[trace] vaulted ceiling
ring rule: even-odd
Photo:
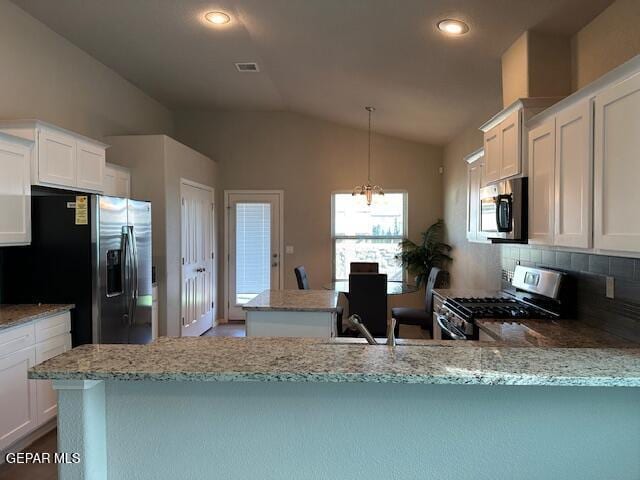
[[[571,36],[610,4],[610,0],[176,0],[13,0],[17,5],[172,109],[220,109],[291,110],[355,126],[366,127],[365,105],[376,105],[375,126],[379,132],[442,145],[473,120],[500,104],[500,55],[524,31],[532,28]],[[442,18],[459,18],[471,27],[469,34],[455,38],[442,35],[434,25]],[[202,19],[205,12],[221,9],[232,16],[232,23],[216,28]],[[237,73],[233,62],[258,62],[260,73]]]

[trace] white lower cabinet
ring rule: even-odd
[[[70,323],[70,314],[68,312],[37,320],[0,332],[0,451],[5,449],[57,415],[57,396],[49,380],[28,380],[28,372],[30,368],[71,348]]]
[[[37,414],[38,423],[41,424],[56,416],[57,412],[57,395],[49,380],[36,380]],[[69,334],[62,334],[36,345],[36,365],[71,349],[71,339]]]
[[[35,365],[36,361],[35,345],[14,352],[0,359],[0,450],[4,449],[14,442],[27,434],[37,426],[36,389],[35,382],[27,378],[28,369]]]

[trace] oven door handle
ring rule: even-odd
[[[438,323],[441,329],[451,336],[455,340],[467,340],[467,337],[460,332],[456,332],[452,331],[457,329],[451,325],[449,323],[443,315],[438,314],[436,317]]]

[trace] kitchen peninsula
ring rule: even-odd
[[[59,392],[59,450],[82,453],[83,463],[60,465],[61,479],[114,479],[203,478],[213,465],[219,478],[239,479],[392,478],[638,478],[640,471],[636,453],[640,438],[640,387],[640,371],[640,348],[520,348],[485,342],[444,342],[411,340],[410,345],[372,346],[355,339],[249,338],[162,338],[149,345],[84,345],[31,369],[31,379],[51,379]],[[451,452],[455,452],[456,471],[451,471]]]

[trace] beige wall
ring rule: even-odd
[[[503,105],[508,106],[517,99],[527,97],[529,88],[528,77],[528,40],[529,32],[524,32],[503,54],[501,59],[502,73],[502,85]]]
[[[495,289],[499,288],[500,256],[499,246],[468,242],[466,237],[467,189],[467,165],[463,158],[483,145],[483,138],[482,133],[474,124],[461,134],[444,149],[444,160],[445,170],[443,179],[444,199],[444,218],[447,225],[447,234],[448,242],[454,247],[452,254],[454,261],[450,267],[451,279],[451,286],[455,288],[480,288]],[[496,111],[501,108],[498,103]]]
[[[156,267],[159,295],[159,333],[163,335],[180,336],[181,249],[180,234],[180,183],[182,178],[215,188],[217,184],[217,167],[216,162],[165,135],[134,135],[109,137],[107,141],[112,145],[107,151],[107,161],[130,168],[132,176],[131,197],[152,201],[153,263]]]
[[[617,0],[575,35],[572,39],[573,63],[573,86],[576,90],[588,84],[634,56],[640,54],[640,0]]]
[[[502,56],[502,79],[503,107],[508,106],[519,98],[565,96],[571,93],[571,45],[570,38],[541,32],[527,31],[522,34],[505,52]]]
[[[301,264],[307,267],[312,288],[319,288],[332,278],[331,191],[349,190],[366,180],[367,132],[298,114],[282,112],[180,112],[176,117],[177,138],[220,162],[220,186],[217,203],[222,205],[224,189],[284,189],[284,243],[295,247],[295,254],[285,256],[285,288],[297,288],[292,268]],[[375,134],[373,142],[373,180],[388,190],[406,189],[409,197],[409,237],[417,240],[420,232],[442,215],[442,187],[439,169],[442,158],[441,148]]]
[[[170,111],[110,69],[93,58],[8,1],[0,0],[0,58],[2,62],[2,72],[0,76],[0,89],[3,93],[0,105],[0,119],[38,118],[99,140],[108,135],[138,133],[163,133],[172,131],[172,119]]]

